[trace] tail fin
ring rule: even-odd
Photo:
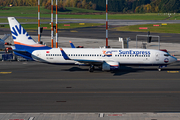
[[[21,25],[14,17],[8,17],[8,19],[12,35],[13,39],[16,49],[20,50],[24,49],[22,50],[25,50],[29,48],[34,49],[34,50],[37,49],[49,49],[51,48],[37,43],[32,39],[32,38]]]

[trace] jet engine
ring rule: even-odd
[[[118,70],[119,68],[119,63],[117,62],[104,62],[102,65],[102,70],[106,71],[113,70]]]

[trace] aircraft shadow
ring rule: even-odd
[[[158,73],[158,69],[157,68],[159,67],[149,67],[151,68],[147,67],[135,67],[137,68],[126,66],[121,66],[119,70],[111,71],[105,71],[105,73],[110,73],[114,75],[112,76],[119,76],[124,75],[129,73],[138,72],[142,73],[143,72],[150,72],[157,71]],[[88,68],[72,67],[68,69],[62,69],[62,71],[68,71],[72,72],[81,71],[85,71],[89,72],[89,69]],[[180,71],[180,68],[176,68],[172,67],[174,68],[162,68],[161,72],[162,71]],[[96,68],[93,73],[101,73],[104,72],[100,69]]]
[[[61,69],[64,71],[68,71],[72,72],[79,71],[88,71],[88,69],[83,69],[79,67],[72,67],[69,69]]]

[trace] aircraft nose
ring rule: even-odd
[[[177,61],[177,58],[172,56],[171,57],[171,61],[170,62],[172,63]]]

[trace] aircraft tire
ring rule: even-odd
[[[89,69],[89,72],[93,72],[94,70],[94,66],[92,64]]]

